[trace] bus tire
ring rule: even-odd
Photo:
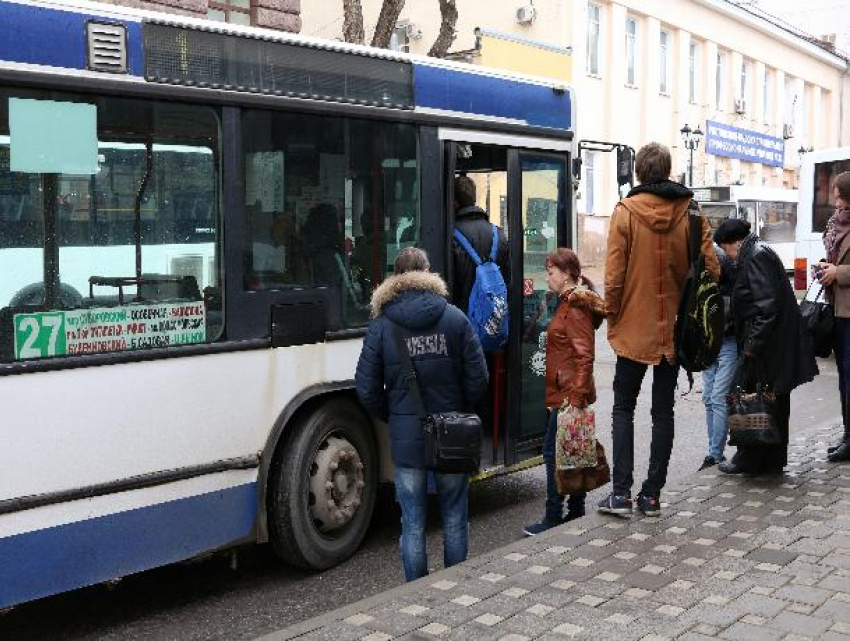
[[[370,524],[375,503],[379,466],[375,442],[370,423],[356,404],[346,399],[337,398],[319,405],[293,426],[293,432],[276,456],[271,470],[269,516],[270,541],[275,552],[285,563],[311,570],[324,570],[334,566],[351,556],[360,545]]]

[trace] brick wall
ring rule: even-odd
[[[297,33],[301,31],[301,0],[251,0],[252,10],[252,21],[255,26]],[[200,17],[206,16],[209,5],[209,0],[101,0],[112,4],[189,16]]]

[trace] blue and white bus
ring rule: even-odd
[[[512,254],[510,345],[493,366],[493,417],[486,427],[482,477],[538,463],[545,424],[542,333],[547,321],[543,257],[558,244],[572,244],[575,224],[569,178],[576,104],[571,89],[549,80],[270,31],[91,3],[62,0],[0,0],[0,539],[0,608],[238,545],[269,541],[285,562],[312,569],[330,568],[355,552],[371,520],[378,485],[392,480],[386,425],[372,422],[358,405],[352,383],[373,289],[386,276],[400,248],[415,244],[428,250],[434,268],[451,280],[452,184],[460,172],[474,177],[482,206],[508,233]]]

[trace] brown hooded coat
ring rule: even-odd
[[[665,356],[670,363],[675,363],[674,330],[676,316],[683,288],[689,271],[688,248],[689,229],[687,213],[690,197],[667,199],[655,193],[642,192],[624,199],[616,206],[610,222],[605,269],[605,299],[608,318],[608,339],[617,355],[648,365],[658,365]],[[716,281],[719,276],[719,265],[713,247],[709,225],[703,217],[701,250],[708,269]]]
[[[604,302],[597,293],[580,285],[570,290],[563,295],[547,329],[546,344],[546,405],[550,408],[560,408],[565,400],[575,407],[585,407],[596,402],[596,393],[593,375],[593,367],[595,356],[595,330],[600,326],[605,314]]]

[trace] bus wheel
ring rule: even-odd
[[[269,523],[272,545],[277,555],[290,564],[308,569],[321,570],[332,567],[352,555],[360,544],[369,526],[375,502],[378,472],[378,459],[370,425],[358,406],[345,399],[336,399],[319,406],[292,428],[294,432],[276,458],[271,470],[270,483]]]

